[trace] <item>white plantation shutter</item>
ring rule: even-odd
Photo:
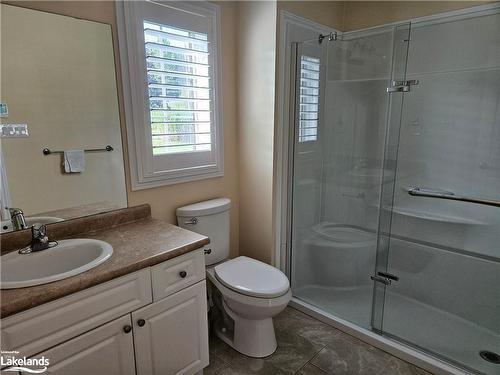
[[[152,136],[153,155],[183,152],[190,152],[206,150],[211,151],[212,141],[211,122],[210,113],[211,109],[210,80],[208,60],[208,35],[148,21],[144,21],[144,32],[149,100],[150,121]]]
[[[319,58],[301,55],[300,66],[300,88],[299,129],[299,134],[298,141],[300,142],[316,141],[318,134],[319,110],[320,70],[320,60]]]
[[[130,76],[130,107],[127,116],[129,148],[136,152],[131,158],[131,170],[133,190],[223,175],[222,108],[219,90],[220,84],[219,49],[220,11],[217,5],[207,2],[166,2],[134,1],[118,3],[124,20],[120,30],[120,37],[126,40],[126,58],[128,65],[123,71]]]

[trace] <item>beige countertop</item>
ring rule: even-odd
[[[17,289],[1,290],[1,318],[29,309],[99,284],[155,264],[159,263],[199,248],[209,243],[209,239],[201,235],[149,217],[140,220],[103,230],[85,233],[73,237],[97,239],[105,241],[113,246],[113,253],[110,259],[93,269],[69,278],[47,284]]]

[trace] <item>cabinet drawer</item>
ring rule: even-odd
[[[65,341],[148,304],[152,302],[150,272],[148,268],[62,298],[6,318],[1,321],[2,326],[1,335],[3,350],[18,350],[22,355],[29,356]]]
[[[205,279],[205,274],[204,253],[202,248],[184,255],[174,258],[151,268],[152,285],[153,293],[153,300],[157,301],[186,287]]]

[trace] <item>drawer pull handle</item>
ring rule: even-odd
[[[138,326],[143,327],[145,324],[145,320],[143,319],[139,319],[137,322]]]
[[[126,325],[123,327],[123,331],[126,333],[130,333],[132,330],[132,326],[128,325]]]
[[[187,276],[187,272],[185,271],[181,271],[179,274],[179,275],[181,278],[185,278]]]

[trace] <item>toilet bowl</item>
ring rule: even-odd
[[[178,226],[206,235],[211,240],[210,244],[205,247],[205,258],[207,266],[207,277],[217,292],[208,294],[216,297],[220,295],[220,301],[214,304],[218,306],[222,317],[214,322],[214,330],[218,337],[239,352],[252,357],[265,357],[272,354],[276,350],[277,345],[272,318],[282,311],[287,305],[291,298],[291,292],[289,282],[285,274],[272,266],[251,258],[242,256],[229,260],[229,218],[230,200],[226,198],[220,198],[188,205],[177,209]]]
[[[234,322],[234,326],[229,329],[223,325],[215,325],[214,329],[217,336],[241,353],[253,357],[265,357],[271,354],[276,350],[277,346],[272,318],[281,312],[287,305],[291,298],[291,292],[288,280],[282,272],[264,263],[247,257],[242,256],[221,263],[215,266],[207,268],[207,276],[210,281],[221,294],[223,299],[222,304],[224,311]]]

